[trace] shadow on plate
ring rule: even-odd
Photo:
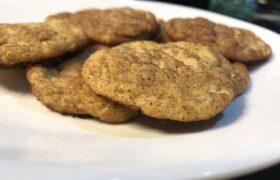
[[[1,87],[8,90],[9,91],[17,92],[18,93],[30,93],[30,91],[28,83],[25,76],[25,69],[21,68],[16,68],[14,69],[1,69],[0,72],[0,87]]]
[[[169,134],[177,134],[190,133],[202,131],[210,128],[214,126],[217,122],[217,121],[223,117],[223,114],[219,114],[210,120],[205,121],[191,122],[186,123],[182,122],[173,121],[161,119],[156,119],[143,115],[142,115],[134,120],[136,121],[131,122],[136,126],[141,126],[144,128],[154,129],[162,131]]]

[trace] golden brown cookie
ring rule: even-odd
[[[148,39],[152,39],[156,34],[158,30],[158,25],[155,17],[152,13],[140,10],[129,8],[115,8],[113,9],[103,9],[105,10],[97,9],[91,9],[80,11],[71,15],[72,14],[66,13],[62,13],[55,15],[49,16],[47,19],[57,18],[62,19],[70,19],[80,24],[88,36],[92,41],[100,44],[113,45],[119,44],[124,42],[137,40]]]
[[[44,22],[46,23],[30,23],[8,24],[0,24],[0,64],[6,66],[11,66],[17,64],[37,62],[43,60],[62,55],[66,53],[74,51],[80,49],[88,43],[88,39],[86,35],[81,28],[76,25],[72,23],[67,22],[63,20],[54,19]]]
[[[247,62],[262,60],[264,60],[271,56],[272,52],[270,47],[262,40],[258,37],[252,32],[248,30],[238,28],[230,27],[220,24],[215,23],[203,18],[193,18],[195,19],[187,18],[175,18],[170,20],[165,24],[166,30],[166,35],[173,41],[185,41],[198,42],[215,46],[220,52],[223,55],[227,58],[234,61]]]
[[[235,83],[236,91],[236,95],[238,95],[245,91],[249,83],[249,74],[247,68],[244,64],[237,62],[236,62],[232,64],[234,72],[233,79]]]
[[[101,50],[90,56],[86,61],[83,66],[82,74],[85,81],[96,93],[104,96],[126,105],[140,109],[143,113],[155,118],[176,120],[181,121],[195,121],[208,119],[223,111],[235,96],[235,84],[232,78],[235,73],[231,64],[221,55],[216,51],[207,46],[195,43],[187,42],[181,42],[160,44],[149,41],[137,41],[123,44],[110,49]]]
[[[127,120],[136,115],[136,111],[107,99],[94,93],[84,82],[81,75],[81,71],[84,60],[94,51],[100,47],[92,47],[85,50],[84,52],[61,63],[57,66],[49,67],[45,65],[36,65],[27,69],[27,78],[31,86],[32,92],[39,100],[52,110],[62,113],[69,114],[91,115],[97,117],[106,122],[122,122]]]

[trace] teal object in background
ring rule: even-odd
[[[242,19],[249,21],[252,20],[253,16],[257,9],[257,2],[254,0],[210,0],[209,7],[210,10],[224,14]]]

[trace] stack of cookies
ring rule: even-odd
[[[238,95],[245,91],[249,81],[248,71],[244,63],[265,60],[269,58],[272,52],[270,47],[253,33],[247,30],[215,23],[203,18],[177,18],[166,21],[159,20],[150,12],[129,8],[115,8],[113,9],[92,9],[84,10],[74,13],[61,13],[47,17],[45,21],[41,23],[0,24],[0,66],[5,67],[26,67],[26,76],[31,86],[32,93],[45,105],[52,110],[63,114],[78,115],[90,115],[105,122],[116,123],[127,121],[141,113],[159,119],[166,119],[185,122],[207,120],[222,112]]]

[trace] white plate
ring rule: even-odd
[[[233,26],[248,28],[253,31],[269,44],[273,50],[273,55],[267,63],[253,69],[250,74],[251,82],[246,92],[232,103],[217,120],[195,124],[178,125],[174,123],[168,123],[158,120],[139,120],[129,123],[117,125],[110,125],[91,120],[82,119],[65,116],[50,111],[39,102],[31,95],[22,70],[0,70],[0,169],[1,179],[13,179],[21,177],[21,179],[75,179],[79,178],[86,179],[125,179],[138,178],[145,179],[176,178],[231,177],[255,171],[277,163],[280,159],[280,115],[279,110],[280,94],[280,70],[280,36],[271,31],[239,20],[201,10],[173,5],[150,2],[119,1],[65,0],[32,1],[2,0],[0,4],[0,22],[41,21],[47,14],[63,11],[74,11],[82,8],[128,6],[135,7],[154,12],[158,18],[187,17],[203,16],[211,20]]]

